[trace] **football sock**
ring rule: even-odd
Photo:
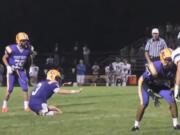
[[[55,115],[54,112],[55,111],[50,111],[45,114],[47,116],[51,116]]]
[[[173,119],[173,125],[174,127],[178,125],[179,123],[177,118],[173,118],[172,121]]]
[[[135,121],[134,126],[136,127],[140,127],[140,122],[136,120]]]
[[[28,107],[28,101],[24,101],[24,109],[27,109]]]
[[[6,108],[7,106],[7,101],[5,99],[3,102],[3,108]]]

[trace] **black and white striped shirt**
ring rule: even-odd
[[[167,46],[167,45],[164,39],[160,38],[156,40],[155,40],[152,38],[148,40],[145,47],[145,51],[149,53],[150,58],[154,58],[159,57],[160,53],[161,50],[168,47]]]

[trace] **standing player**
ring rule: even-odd
[[[172,52],[172,58],[173,62],[177,65],[176,77],[175,81],[176,79],[174,90],[174,96],[177,102],[180,102],[180,47],[177,48],[177,49]]]
[[[121,59],[117,57],[116,56],[116,61],[112,63],[113,68],[114,72],[114,82],[115,80],[114,85],[117,85],[118,83],[119,87],[122,82],[122,70],[123,62],[121,62]]]
[[[114,82],[113,78],[114,80],[113,75],[114,74],[113,71],[112,64],[108,65],[105,67],[106,84],[106,86],[112,86],[112,85]]]
[[[38,115],[45,116],[53,116],[59,114],[63,113],[62,112],[60,109],[54,106],[48,106],[47,103],[48,99],[55,93],[60,94],[74,94],[79,93],[82,91],[80,90],[70,90],[60,89],[59,84],[60,78],[61,80],[61,76],[58,70],[52,69],[53,70],[49,70],[47,74],[47,79],[38,83],[36,88],[32,91],[32,93],[30,97],[29,104],[30,109]]]
[[[142,76],[139,78],[138,85],[138,92],[140,100],[140,104],[137,111],[136,118],[132,131],[140,130],[139,129],[140,125],[140,121],[142,120],[146,107],[147,108],[149,101],[149,96],[154,96],[154,92],[158,94],[169,103],[173,124],[174,129],[180,130],[180,126],[178,120],[178,112],[176,102],[173,96],[172,97],[173,91],[170,90],[172,85],[174,82],[174,80],[176,72],[176,67],[172,62],[171,55],[171,51],[168,47],[161,52],[160,57],[161,61],[157,61],[153,62],[155,69],[157,73],[157,76],[154,77],[151,72],[153,72],[153,70],[149,69],[149,71],[144,72]],[[171,81],[171,84],[168,83]]]
[[[129,74],[130,76],[131,74],[131,64],[128,63],[126,59],[122,60],[124,61],[122,68],[122,79],[123,83],[122,81],[122,86],[126,86]]]
[[[7,69],[7,89],[6,94],[4,99],[2,108],[2,112],[8,112],[8,108],[7,104],[12,92],[14,87],[15,78],[17,75],[19,84],[20,85],[23,91],[24,103],[24,110],[27,111],[29,110],[28,105],[28,79],[25,73],[25,69],[24,68],[27,61],[33,51],[33,47],[29,44],[29,38],[27,34],[23,32],[19,32],[16,36],[16,44],[8,45],[5,49],[5,53],[2,59]]]

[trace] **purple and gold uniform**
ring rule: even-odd
[[[44,113],[48,112],[47,102],[48,100],[53,94],[58,92],[60,88],[59,89],[59,85],[57,81],[53,81],[45,80],[46,81],[39,82],[35,88],[32,92],[31,97],[30,95],[29,105],[30,109],[38,114],[42,112],[40,111],[46,111],[42,113]]]
[[[6,56],[7,54],[9,56],[7,60],[10,67],[11,66],[13,72],[12,73],[8,73],[7,71],[7,83],[8,91],[11,92],[13,91],[14,84],[15,80],[15,75],[16,77],[17,75],[19,84],[23,90],[23,91],[27,91],[28,89],[28,79],[25,73],[24,68],[25,63],[26,63],[28,58],[31,54],[33,50],[33,48],[34,47],[30,46],[26,48],[20,48],[17,44],[14,44],[7,46],[5,50]]]
[[[172,96],[172,91],[170,89],[172,82],[170,81],[174,81],[174,80],[176,73],[176,66],[174,65],[168,68],[165,68],[161,62],[162,61],[156,61],[154,62],[153,63],[155,68],[157,72],[157,76],[155,78],[149,71],[145,71],[142,76],[143,78],[142,91],[143,105],[147,106],[149,102],[149,95],[147,91],[149,89],[153,90],[153,92],[157,93],[162,97],[169,103],[173,103],[174,102],[174,98]]]

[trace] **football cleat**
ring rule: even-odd
[[[175,126],[174,127],[175,130],[180,130],[180,125],[179,124]]]
[[[138,131],[139,129],[139,127],[135,127],[135,126],[130,130],[133,131]]]
[[[4,107],[6,108],[2,108],[2,112],[5,113],[9,111],[8,108],[9,107]]]

